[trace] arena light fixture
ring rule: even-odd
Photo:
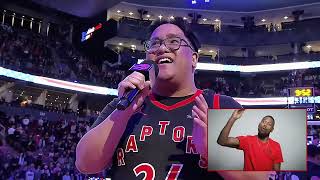
[[[218,19],[213,20],[216,22],[217,22],[221,21]]]
[[[191,0],[193,1],[190,3],[195,4],[198,2],[196,0]]]
[[[205,18],[203,18],[204,23],[206,21],[208,20]]]
[[[150,18],[150,15],[148,14],[145,16],[148,18]]]
[[[310,45],[305,46],[310,49],[312,46]]]
[[[187,18],[185,17],[183,17],[183,20],[187,20]]]
[[[39,76],[32,75],[0,67],[0,75],[20,80],[31,82],[38,84],[61,88],[71,90],[82,92],[98,94],[105,95],[112,95],[117,96],[117,89],[108,88],[88,85],[59,80],[57,79],[50,78]],[[260,98],[241,98],[235,97],[234,99],[242,105],[279,105],[294,104],[294,97],[282,97]],[[316,96],[313,98],[315,103],[320,103],[320,96]],[[222,64],[214,66],[214,68],[219,69],[224,69]],[[200,64],[209,64],[211,63],[197,63]],[[211,64],[212,67],[215,64]],[[50,97],[49,93],[47,96]],[[70,98],[66,98],[67,100]]]
[[[170,16],[170,19],[174,19],[174,16]]]
[[[267,20],[265,19],[260,20],[263,22],[264,22]]]
[[[117,9],[117,13],[120,13],[122,11],[118,10]]]
[[[120,43],[117,44],[120,46],[122,46],[124,44],[120,42]]]
[[[131,12],[129,12],[129,15],[132,16],[134,14]]]
[[[284,16],[284,19],[287,20],[288,18],[288,16]]]
[[[160,20],[161,20],[163,16],[161,15],[158,16]]]

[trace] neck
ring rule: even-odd
[[[196,86],[195,85],[193,80],[192,83],[186,83],[182,82],[176,83],[165,81],[161,82],[159,79],[157,84],[156,82],[152,88],[152,93],[162,96],[171,97],[181,97],[190,95],[194,94],[197,90]]]
[[[260,140],[264,142],[268,141],[269,137],[269,135],[264,136],[266,135],[262,135],[258,133],[258,136],[257,136]]]

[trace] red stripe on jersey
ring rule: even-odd
[[[220,95],[218,94],[214,94],[213,105],[213,109],[220,109]]]
[[[180,173],[183,166],[183,164],[172,164],[172,165],[165,180],[176,180],[178,177]]]
[[[177,103],[170,106],[168,106],[164,104],[163,104],[156,100],[153,94],[152,94],[149,96],[152,103],[156,106],[164,110],[169,111],[186,105],[194,101],[196,97],[200,95],[201,93],[202,95],[202,90],[200,90],[198,89],[194,95],[188,98]]]

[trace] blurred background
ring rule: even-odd
[[[316,0],[270,0],[266,1],[198,0],[171,1],[167,0],[127,0],[126,2],[118,0],[82,0],[74,1],[54,0],[1,0],[0,5],[0,162],[0,179],[85,179],[91,177],[108,177],[105,172],[94,175],[85,175],[78,172],[74,165],[76,144],[87,131],[104,106],[115,97],[118,83],[128,75],[128,68],[145,58],[142,42],[147,39],[145,30],[154,19],[173,19],[180,16],[190,23],[202,46],[199,51],[201,64],[195,75],[197,87],[201,89],[211,89],[217,93],[232,96],[246,108],[307,108],[307,144],[319,146],[320,122],[320,32],[320,3]],[[293,172],[281,176],[293,176]]]

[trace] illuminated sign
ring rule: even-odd
[[[313,96],[313,88],[311,87],[299,87],[297,88],[289,88],[289,90],[290,96],[299,97],[308,97]]]
[[[82,31],[82,35],[81,42],[83,42],[91,38],[93,34],[93,32],[94,32],[102,28],[102,24],[100,23],[94,27],[88,29],[87,31],[83,32]]]
[[[314,91],[313,87],[298,87],[294,88],[289,88],[289,96],[293,97],[293,103],[289,106],[292,108],[307,108],[308,113],[309,112],[313,112],[315,111],[314,104],[315,102]]]
[[[310,89],[304,89],[298,90],[300,89],[296,89],[294,93],[296,94],[294,95],[300,97],[301,96],[305,97],[306,96],[307,97],[312,96],[312,90]]]

